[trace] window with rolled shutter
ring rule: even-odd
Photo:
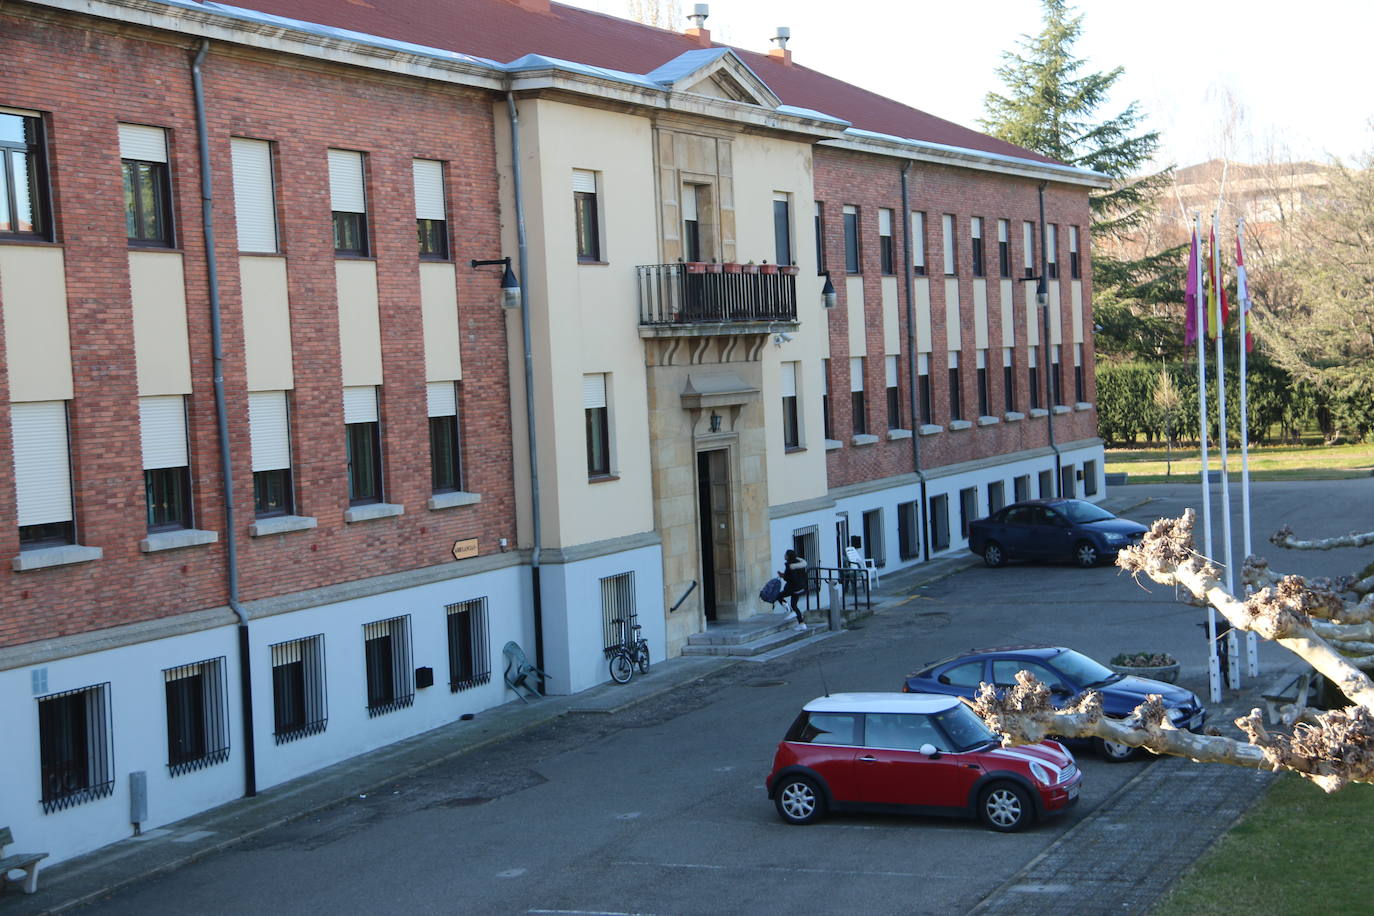
[[[583,393],[587,446],[588,477],[610,476],[609,431],[606,373],[584,374]]]
[[[62,401],[16,403],[11,405],[11,417],[18,524],[21,530],[21,546],[37,540],[71,543],[73,515],[69,456],[66,402]]]
[[[271,146],[267,141],[235,137],[231,139],[231,147],[235,208],[239,250],[244,252],[273,253],[278,252]]]
[[[427,383],[427,410],[429,422],[432,480],[432,491],[437,493],[462,491],[460,434],[458,422],[457,383],[453,381],[439,381]]]
[[[145,496],[148,530],[153,532],[191,527],[189,464],[186,425],[185,399],[182,395],[140,397],[140,431],[145,483]]]
[[[415,159],[412,163],[417,225],[420,254],[422,258],[440,260],[449,257],[445,201],[443,163],[433,160]]]
[[[256,516],[260,518],[293,513],[293,501],[287,395],[283,390],[249,393],[249,419]]]
[[[363,153],[354,151],[331,149],[327,151],[331,198],[331,205],[336,254],[363,256],[368,254],[366,193],[364,184]]]

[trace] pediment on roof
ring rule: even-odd
[[[669,90],[710,96],[773,109],[781,105],[781,99],[729,48],[713,48],[686,52],[646,75],[650,79]]]

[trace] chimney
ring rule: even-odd
[[[693,27],[686,29],[685,34],[689,37],[695,39],[696,43],[704,47],[712,46],[710,31],[704,28],[704,24],[709,15],[709,6],[705,3],[697,3],[694,7],[694,12],[686,17],[693,22]]]
[[[774,43],[775,47],[769,50],[768,55],[786,66],[792,66],[792,52],[785,47],[790,39],[790,27],[780,26],[777,30],[777,34],[770,40]]]

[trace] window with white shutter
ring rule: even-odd
[[[851,392],[851,403],[853,426],[853,433],[856,436],[867,433],[866,418],[866,407],[864,387],[865,357],[850,357]]]
[[[66,402],[62,401],[16,403],[10,405],[18,520],[21,550],[74,543],[74,529],[70,471]]]
[[[191,528],[191,507],[185,400],[182,395],[140,397],[140,431],[145,483],[145,501],[148,531],[152,532]]]
[[[354,151],[329,149],[328,158],[334,238],[336,255],[368,256],[367,219],[363,153]]]
[[[611,464],[607,388],[607,375],[602,373],[583,375],[583,394],[586,434],[588,475],[593,478],[611,476]]]
[[[788,449],[799,448],[801,444],[797,390],[797,362],[783,362],[781,366],[780,379],[783,421],[784,446]]]
[[[572,178],[572,187],[574,198],[577,256],[579,261],[599,262],[603,259],[601,246],[597,172],[574,168]]]
[[[231,152],[235,207],[239,250],[244,252],[275,253],[278,249],[271,144],[266,141],[235,137],[231,139]]]
[[[373,386],[358,386],[344,388],[344,417],[347,445],[350,506],[381,503],[382,497],[381,451],[377,404],[377,388]]]
[[[249,417],[256,518],[294,514],[292,486],[288,405],[286,391],[249,392]]]
[[[173,242],[170,200],[170,178],[168,166],[166,131],[161,128],[140,125],[120,124],[118,128],[128,243],[138,246],[171,246]]]
[[[412,161],[417,225],[420,258],[434,260],[446,260],[449,256],[449,247],[445,203],[443,163],[434,160],[416,159]]]
[[[452,381],[428,382],[427,389],[427,408],[429,423],[432,475],[432,489],[434,493],[457,492],[463,490],[461,452],[461,442],[458,412],[458,397],[459,383]]]
[[[885,388],[888,417],[888,428],[891,430],[904,428],[901,415],[898,364],[898,355],[887,355],[884,360],[885,366]]]

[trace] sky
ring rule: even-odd
[[[1271,157],[1324,160],[1332,156],[1350,160],[1374,150],[1374,98],[1367,69],[1374,26],[1374,4],[1367,0],[1150,0],[1080,0],[1073,7],[1084,16],[1083,32],[1073,52],[1088,62],[1082,73],[1125,68],[1110,101],[1098,113],[1104,120],[1136,101],[1146,116],[1145,127],[1162,133],[1158,165],[1186,165],[1223,155],[1250,163]],[[1032,0],[711,0],[707,27],[715,40],[751,50],[766,51],[778,25],[790,27],[792,60],[968,127],[978,128],[986,92],[1004,89],[995,73],[1004,52],[1041,28],[1041,2]],[[569,4],[628,17],[633,0],[578,0]],[[684,17],[696,5],[688,0],[675,0]]]

